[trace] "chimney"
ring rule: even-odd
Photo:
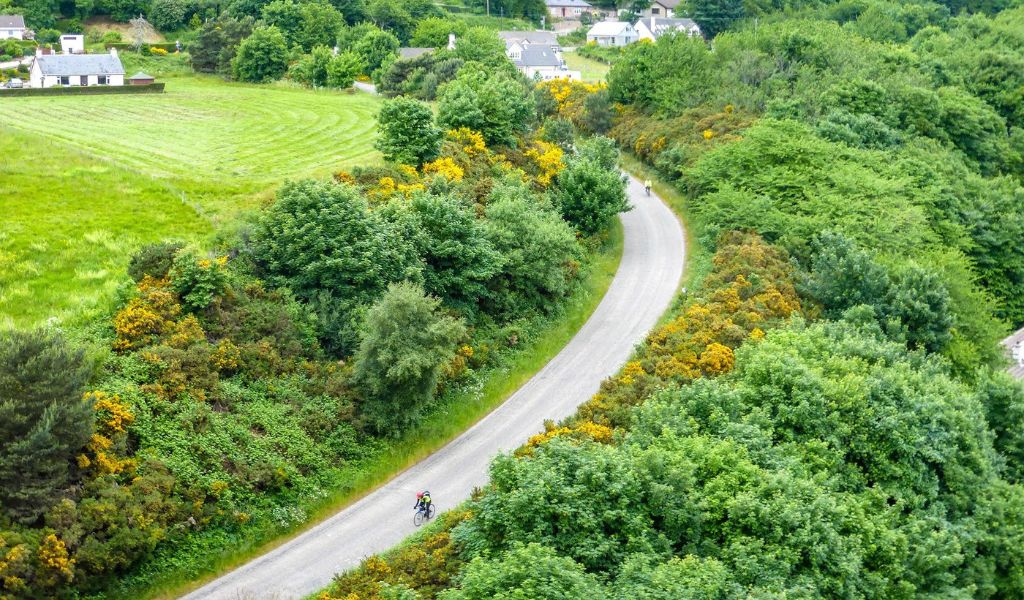
[[[455,49],[456,37],[454,33],[449,33],[448,40],[448,44],[447,46],[448,50],[453,50]]]
[[[118,51],[116,47],[112,47],[111,46],[110,51],[111,56],[116,57],[114,58],[118,57]]]

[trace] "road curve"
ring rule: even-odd
[[[185,596],[189,600],[245,600],[299,598],[325,587],[336,573],[355,567],[363,558],[390,548],[415,531],[412,521],[415,491],[428,488],[441,511],[468,498],[473,488],[486,484],[489,461],[498,453],[516,448],[543,427],[543,420],[568,417],[598,390],[600,382],[617,371],[671,303],[680,281],[685,257],[684,231],[673,213],[658,198],[646,196],[640,183],[631,178],[628,189],[634,209],[621,216],[625,234],[622,261],[609,289],[597,309],[566,347],[507,401],[453,441],[365,497],[288,542]]]

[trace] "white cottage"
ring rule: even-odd
[[[0,15],[0,39],[16,39],[21,40],[26,38],[27,29],[22,15]]]
[[[663,35],[667,33],[674,33],[685,34],[692,37],[701,36],[701,31],[699,25],[691,19],[673,19],[652,17],[648,19],[642,19],[637,22],[635,26],[640,40],[644,40],[655,41]]]
[[[587,42],[596,44],[602,46],[625,46],[637,42],[639,38],[636,28],[630,22],[616,21],[604,21],[596,24],[587,32]]]
[[[646,18],[655,17],[665,17],[670,18],[674,17],[678,6],[681,0],[654,0],[649,7],[640,12],[641,16]]]
[[[110,54],[78,54],[37,56],[30,71],[30,86],[34,88],[46,88],[60,86],[93,86],[102,85],[119,86],[124,85],[125,70],[113,47]]]

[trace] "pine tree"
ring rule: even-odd
[[[83,395],[90,371],[81,350],[71,348],[61,335],[43,330],[0,333],[0,506],[9,517],[25,522],[32,522],[57,499],[58,492],[69,482],[71,460],[87,442],[92,432],[91,406]]]

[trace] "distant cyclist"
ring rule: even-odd
[[[647,196],[650,196],[652,187],[652,182],[648,179],[643,182],[643,185]]]
[[[417,500],[414,509],[420,510],[429,515],[430,511],[431,499],[429,491],[425,490],[416,494]]]

